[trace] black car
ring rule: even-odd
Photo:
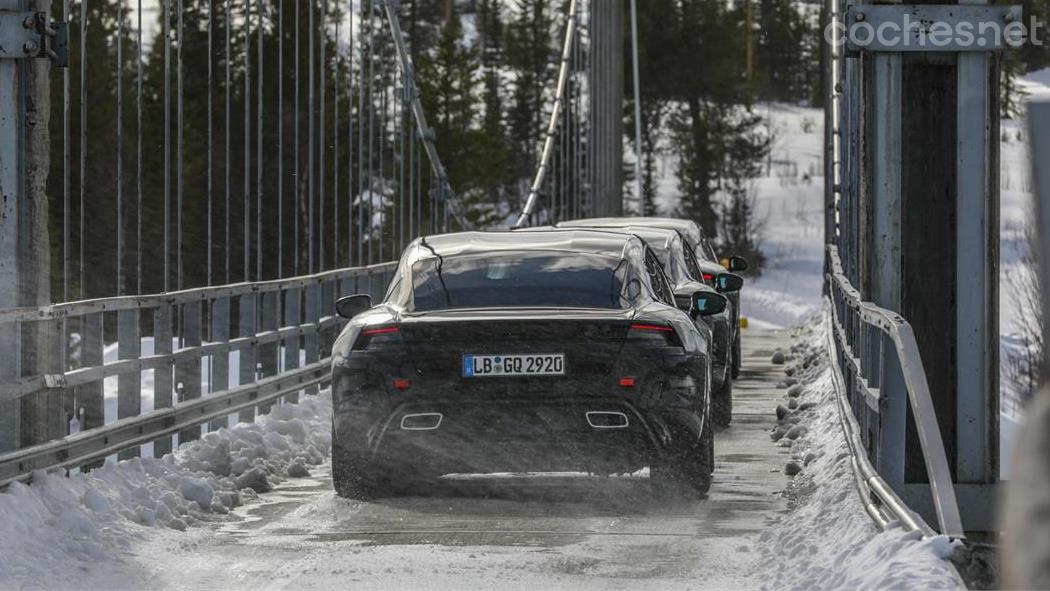
[[[699,330],[690,315],[719,314],[727,304],[723,295],[699,290],[681,310],[663,271],[641,239],[627,234],[572,230],[529,233],[458,233],[416,239],[407,249],[383,301],[373,308],[367,295],[342,297],[336,308],[350,320],[333,347],[333,478],[337,494],[358,499],[390,493],[452,473],[570,471],[611,474],[650,469],[650,479],[662,489],[707,491],[713,467],[713,430],[709,422],[711,356],[710,333]]]
[[[727,269],[735,273],[748,270],[748,263],[743,257],[729,256],[724,267],[716,255],[710,241],[696,222],[692,220],[661,217],[609,217],[607,218],[594,218],[562,222],[557,225],[562,228],[577,227],[605,227],[616,228],[628,225],[663,228],[679,231],[692,248],[706,282],[713,287],[716,276]],[[740,305],[739,292],[725,294],[729,299],[734,322],[733,330],[734,335],[733,378],[739,377],[740,367]]]
[[[730,273],[722,272],[711,278],[710,282],[705,282],[702,271],[690,247],[678,231],[652,226],[625,226],[609,230],[620,231],[638,236],[645,241],[659,261],[670,281],[677,298],[683,298],[687,301],[690,295],[699,290],[708,290],[729,293],[737,293],[743,284],[742,278]],[[732,369],[735,352],[733,346],[735,334],[733,313],[730,306],[720,313],[696,318],[696,322],[706,323],[712,332],[712,413],[714,424],[728,427],[732,417]],[[715,288],[709,287],[707,283],[713,284]]]

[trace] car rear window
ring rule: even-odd
[[[510,307],[558,307],[621,308],[625,306],[621,296],[625,262],[611,257],[581,253],[543,252],[504,252],[425,259],[414,263],[412,270],[412,287],[413,301],[408,308],[415,311],[429,311],[458,308]]]

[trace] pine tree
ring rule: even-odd
[[[648,100],[643,99],[641,111],[642,117],[642,146],[644,151],[641,168],[642,176],[642,201],[643,215],[647,216],[660,215],[656,202],[657,189],[655,177],[656,173],[657,153],[659,146],[659,139],[658,135],[662,126],[666,105],[658,99]]]
[[[553,38],[552,32],[553,18],[549,6],[550,0],[516,0],[514,16],[507,29],[507,63],[514,74],[512,101],[508,116],[513,152],[516,156],[514,165],[515,176],[524,184],[536,165],[537,154],[543,130],[543,114],[547,112],[545,108],[545,90],[549,88],[556,72],[556,50],[552,48]]]
[[[755,218],[755,199],[753,181],[760,173],[761,163],[769,150],[769,138],[756,129],[761,119],[749,110],[737,107],[727,117],[724,169],[721,175],[724,181],[722,198],[719,202],[719,226],[720,246],[722,251],[747,258],[750,263],[748,273],[759,275],[766,258],[759,248],[759,226]]]
[[[507,190],[513,179],[510,163],[504,105],[504,89],[501,70],[505,59],[503,9],[501,0],[479,0],[477,16],[478,46],[483,74],[483,92],[484,113],[481,125],[482,134],[479,139],[483,144],[481,173],[483,177],[479,180],[486,189],[486,194],[490,202],[495,205],[505,203]]]
[[[424,108],[433,121],[439,154],[446,166],[450,183],[468,207],[468,219],[474,224],[483,226],[492,223],[491,209],[480,207],[487,197],[491,174],[486,165],[483,117],[479,116],[476,106],[482,96],[481,53],[477,47],[466,46],[462,38],[463,34],[461,16],[450,10],[434,53],[422,55],[418,74]]]
[[[80,54],[80,27],[70,27],[70,70],[78,73],[84,68],[85,87],[81,88],[79,76],[70,76],[70,202],[71,236],[70,298],[114,296],[118,279],[116,269],[117,203],[116,144],[121,141],[124,155],[124,208],[125,232],[134,225],[135,215],[133,194],[134,114],[134,90],[131,84],[136,50],[126,12],[118,2],[101,0],[87,5],[86,28],[90,32],[86,40],[87,60]],[[64,211],[63,177],[63,97],[62,75],[54,74],[51,79],[51,157],[47,188],[52,259],[52,293],[61,298],[63,273],[61,252]],[[124,138],[117,138],[117,70],[123,78]],[[129,266],[135,260],[130,254],[137,245],[128,243],[123,267],[127,270],[125,285],[133,289],[138,281]],[[85,270],[78,267],[80,242],[85,243]],[[123,63],[118,65],[116,46],[120,27]],[[82,155],[79,135],[83,122],[85,141]],[[61,3],[55,1],[54,14],[61,14]],[[80,236],[80,215],[84,218],[84,235]],[[85,99],[82,109],[79,100],[82,89]],[[77,285],[82,272],[85,285]],[[82,157],[85,163],[83,170],[80,165]],[[81,193],[84,207],[81,211]]]

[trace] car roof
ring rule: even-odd
[[[414,255],[418,260],[438,255],[449,256],[490,253],[496,251],[572,251],[621,258],[628,242],[639,239],[629,234],[599,230],[577,229],[552,229],[548,231],[502,231],[484,232],[472,231],[428,236],[417,239],[414,243],[419,246]]]
[[[631,226],[624,226],[611,227],[598,226],[603,231],[616,232],[636,235],[648,244],[662,249],[668,247],[679,234],[678,230],[654,226]]]
[[[558,228],[585,227],[624,227],[622,226],[660,228],[677,230],[690,241],[695,243],[703,238],[702,231],[697,223],[691,220],[674,218],[649,216],[650,217],[609,217],[582,219],[557,223]]]

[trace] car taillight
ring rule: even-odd
[[[399,334],[400,330],[398,326],[379,326],[362,330],[354,344],[353,349],[358,350],[366,349],[371,346],[397,342],[399,339]]]
[[[631,323],[628,335],[628,340],[651,342],[663,345],[681,346],[681,342],[676,331],[673,326],[664,324],[646,323]]]
[[[399,333],[399,327],[394,326],[392,327],[385,327],[372,329],[362,330],[362,336],[368,337],[385,334]]]
[[[393,387],[398,390],[404,390],[408,389],[411,385],[410,380],[406,379],[393,379]]]
[[[619,386],[626,388],[631,388],[635,386],[635,381],[636,381],[634,377],[621,377],[619,380]]]
[[[630,326],[631,330],[653,331],[662,332],[667,332],[675,330],[671,325],[649,324],[637,324],[637,323]]]
[[[704,282],[708,284],[713,286],[715,277],[715,275],[710,273],[703,273],[702,275]]]

